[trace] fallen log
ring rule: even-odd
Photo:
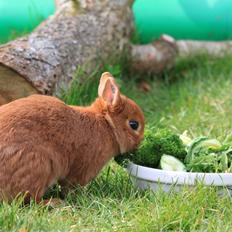
[[[33,93],[52,94],[59,92],[62,88],[66,88],[72,79],[77,67],[88,63],[89,69],[94,69],[99,60],[104,60],[130,48],[129,39],[133,26],[131,8],[132,0],[126,0],[56,0],[57,9],[56,13],[47,20],[39,25],[31,34],[15,40],[0,47],[0,102],[7,102],[23,96],[29,95]]]
[[[178,53],[178,48],[175,40],[171,37],[167,35],[163,35],[158,39],[153,42],[153,43],[142,45],[132,45],[131,54],[131,68],[132,72],[143,73],[151,73],[156,74],[161,72],[165,69],[172,67],[174,64],[175,59]]]
[[[232,51],[232,42],[230,41],[203,41],[185,40],[180,40],[175,42],[178,49],[179,55],[183,57],[183,56],[187,56],[202,53],[207,53],[208,55],[215,56],[221,56],[225,54],[226,53],[231,53]]]
[[[131,66],[131,70],[141,73],[151,73],[156,74],[161,72],[166,69],[170,68],[175,64],[175,60],[177,56],[182,57],[186,57],[191,56],[202,53],[207,54],[211,56],[215,56],[219,57],[227,53],[232,53],[232,41],[206,41],[184,40],[177,40],[167,35],[162,35],[160,38],[149,44],[141,45],[132,45]]]

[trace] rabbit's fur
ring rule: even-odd
[[[135,149],[143,138],[144,126],[144,117],[140,108],[131,100],[120,94],[118,87],[110,73],[103,73],[100,81],[98,94],[100,96],[93,102],[91,106],[86,107],[70,106],[54,97],[38,95],[34,95],[14,101],[0,107],[0,191],[2,200],[10,200],[15,197],[20,193],[25,194],[26,199],[34,198],[38,203],[41,199],[48,187],[58,181],[63,185],[68,186],[79,184],[84,185],[94,178],[105,164],[115,155]],[[133,130],[130,126],[128,121],[132,119],[139,122],[139,129]]]

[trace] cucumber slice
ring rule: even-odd
[[[186,168],[184,164],[178,159],[172,156],[168,155],[165,155],[165,154],[161,157],[160,164],[161,169],[169,171],[186,171]]]

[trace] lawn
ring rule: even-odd
[[[4,203],[0,207],[0,231],[19,231],[23,232],[30,231],[224,231],[232,231],[232,222],[231,218],[232,212],[232,197],[224,196],[218,197],[216,189],[199,185],[192,189],[186,188],[178,193],[172,192],[168,193],[137,190],[132,184],[126,171],[112,161],[101,173],[97,179],[84,188],[78,188],[69,194],[65,200],[64,205],[54,209],[50,209],[33,203],[29,206],[23,208],[18,200],[10,205]],[[222,140],[232,132],[231,120],[232,110],[232,67],[231,63],[232,57],[226,55],[217,59],[203,55],[179,60],[174,68],[160,76],[155,76],[147,80],[151,87],[151,92],[142,92],[133,77],[121,76],[119,80],[122,92],[136,101],[144,110],[147,124],[151,124],[157,127],[167,127],[176,132],[180,133],[187,129],[192,136],[206,135],[212,137],[216,137]],[[77,87],[79,83],[74,84],[64,99],[68,103],[76,103],[86,104],[96,96],[96,77],[98,75],[97,71],[85,86]],[[117,74],[121,73],[119,66],[106,66]],[[55,188],[49,195],[56,196],[59,189]],[[81,72],[76,75],[81,76]]]

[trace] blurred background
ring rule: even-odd
[[[172,36],[176,39],[187,39],[210,40],[224,40],[231,39],[232,35],[232,1],[228,0],[173,0],[169,1],[157,0],[135,0],[133,6],[133,11],[135,20],[136,32],[136,41],[147,43],[157,38],[162,34],[168,34]],[[0,0],[0,43],[4,43],[16,37],[29,32],[37,26],[37,25],[55,12],[55,0],[12,0],[10,1]]]

